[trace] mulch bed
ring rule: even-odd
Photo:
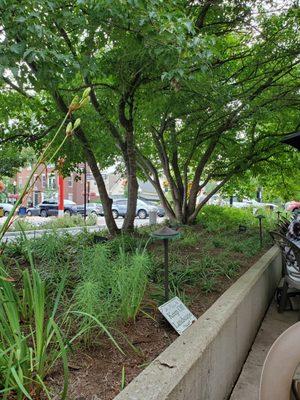
[[[124,367],[126,386],[153,360],[179,336],[156,312],[152,313],[154,320],[141,313],[137,317],[136,321],[117,327],[135,347],[136,351],[118,334],[113,333],[126,355],[120,353],[106,337],[97,338],[98,343],[89,349],[77,347],[69,357],[70,372],[69,393],[69,399],[76,400],[111,400],[120,392],[122,381],[122,371]],[[198,288],[187,288],[187,293],[192,300],[188,307],[198,318],[250,267],[266,250],[264,250],[252,258],[245,258],[242,254],[236,253],[236,259],[241,266],[237,276],[230,280],[225,277],[220,277],[214,292],[205,294]],[[48,384],[58,394],[62,386],[62,377],[59,370],[57,373],[48,378]],[[194,249],[184,249],[191,254]],[[196,256],[198,250],[194,250]]]

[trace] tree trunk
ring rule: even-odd
[[[174,212],[164,193],[162,188],[160,184],[159,177],[158,173],[156,169],[149,159],[145,158],[137,149],[137,154],[138,158],[137,158],[139,166],[144,173],[146,177],[156,190],[163,207],[169,219],[174,222],[176,221],[176,217]]]
[[[100,196],[103,207],[105,219],[106,224],[110,234],[114,236],[120,232],[113,217],[111,207],[112,201],[109,197],[106,188],[102,175],[98,167],[96,159],[83,130],[80,126],[76,131],[76,136],[82,145],[86,159],[95,179]],[[68,113],[68,108],[60,94],[57,92],[53,92],[53,97],[60,111],[64,113]]]
[[[111,206],[112,206],[112,199],[108,195],[104,181],[101,173],[98,167],[96,159],[88,144],[87,140],[82,130],[78,129],[76,133],[76,136],[83,146],[84,152],[89,166],[96,182],[103,208],[105,220],[110,235],[114,236],[118,234],[120,230],[117,226],[114,218],[113,218]]]
[[[123,225],[122,230],[127,231],[134,231],[134,222],[136,215],[137,202],[138,190],[138,183],[136,173],[136,157],[134,143],[134,135],[133,130],[128,130],[126,133],[126,155],[124,155],[124,158],[126,166],[127,175],[128,191],[128,199],[126,216]]]

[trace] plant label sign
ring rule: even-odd
[[[172,326],[177,332],[180,336],[196,319],[196,318],[177,296],[173,298],[159,307],[158,306],[159,310],[166,319]]]

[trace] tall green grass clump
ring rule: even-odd
[[[45,379],[59,360],[63,362],[64,384],[61,399],[66,399],[68,380],[68,371],[66,350],[61,331],[55,319],[58,306],[63,288],[63,284],[59,286],[54,307],[50,311],[47,306],[47,299],[45,287],[38,272],[33,268],[31,272],[27,269],[22,273],[21,289],[17,288],[15,283],[7,276],[1,267],[0,288],[0,390],[1,398],[6,399],[30,400],[38,398],[42,395],[49,399],[51,398],[45,383]]]
[[[86,249],[82,252],[82,257],[79,268],[79,280],[74,293],[75,309],[95,316],[102,321],[106,322],[115,315],[115,310],[113,310],[114,300],[112,297],[112,287],[116,284],[112,281],[116,278],[111,274],[111,261],[109,257],[109,251],[107,246],[99,244],[92,248]]]
[[[86,337],[89,341],[90,332],[88,328],[91,321],[91,318],[82,318],[83,315],[88,314],[96,318],[105,326],[108,326],[114,322],[119,320],[126,321],[135,319],[142,303],[148,280],[147,275],[149,263],[149,258],[145,251],[137,251],[134,253],[128,253],[120,249],[116,256],[113,252],[109,245],[99,244],[91,248],[85,249],[82,254],[81,264],[79,268],[79,280],[75,288],[74,295],[74,310],[82,316],[80,317],[82,328],[86,325]]]
[[[147,282],[148,282],[147,275],[149,264],[149,258],[145,252],[136,251],[134,254],[119,254],[116,260],[115,265],[116,278],[115,295],[118,303],[118,314],[121,319],[125,321],[135,319],[142,302],[146,288]]]

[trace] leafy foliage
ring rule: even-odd
[[[16,144],[42,143],[56,124],[56,110],[62,111],[72,96],[84,87],[91,86],[91,103],[83,117],[83,128],[76,135],[80,148],[73,142],[66,143],[63,150],[67,158],[65,172],[80,160],[87,158],[96,175],[100,193],[105,197],[105,188],[99,184],[101,176],[97,162],[104,168],[122,156],[128,180],[129,209],[134,213],[137,192],[136,175],[151,181],[157,190],[170,219],[176,219],[183,223],[192,223],[213,192],[208,192],[204,201],[197,205],[196,199],[200,189],[211,181],[218,182],[217,191],[235,177],[239,177],[257,165],[268,165],[271,159],[280,166],[294,152],[281,145],[281,138],[287,133],[294,132],[299,125],[299,92],[298,27],[297,8],[293,1],[287,1],[280,11],[272,4],[263,0],[244,2],[234,0],[217,2],[195,3],[179,0],[155,1],[92,1],[71,3],[62,8],[59,0],[49,2],[25,1],[22,8],[16,0],[1,3],[3,38],[0,43],[1,55],[0,64],[3,75],[3,101],[1,105],[4,127],[1,141],[5,144],[9,136]],[[170,200],[166,195],[160,179],[161,174],[165,176]],[[9,126],[8,109],[15,121],[14,126]],[[125,227],[132,228],[132,221],[126,220]],[[109,226],[115,234],[115,226]]]
[[[6,146],[5,149],[0,149],[0,176],[1,178],[6,177],[13,177],[16,173],[20,167],[24,166],[26,159],[22,154],[16,154],[15,149],[13,146]]]

